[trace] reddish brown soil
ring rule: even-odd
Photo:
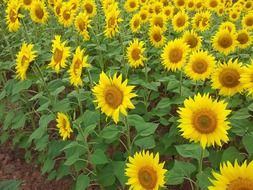
[[[20,187],[20,190],[69,190],[71,185],[72,181],[70,178],[58,180],[59,181],[48,181],[46,176],[42,176],[39,168],[34,165],[36,164],[30,163],[26,163],[24,159],[24,151],[20,149],[18,149],[12,150],[10,144],[3,144],[5,145],[0,145],[0,181],[5,180],[9,180],[14,179],[23,181]]]

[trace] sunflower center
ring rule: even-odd
[[[208,18],[203,18],[202,21],[202,26],[205,26],[203,27],[207,26],[209,21]]]
[[[79,59],[77,59],[74,65],[74,71],[75,75],[78,75],[78,71],[80,70],[82,63],[83,62]]]
[[[233,69],[227,69],[223,70],[220,74],[219,79],[222,85],[226,87],[231,88],[236,87],[240,82],[239,83],[240,75],[237,70]]]
[[[232,39],[230,35],[225,35],[221,36],[218,40],[218,44],[223,48],[227,48],[231,46],[232,44]]]
[[[179,5],[177,6],[183,6],[185,2],[183,1],[185,0],[178,0],[177,4]]]
[[[169,60],[173,63],[177,63],[182,59],[183,55],[183,51],[181,49],[177,48],[173,48],[169,53]]]
[[[190,36],[186,41],[186,42],[190,47],[191,48],[195,48],[197,46],[198,42],[197,38],[193,37],[195,36]]]
[[[233,19],[236,19],[237,18],[237,14],[235,13],[233,13],[232,16]]]
[[[169,10],[168,8],[165,12],[166,17],[167,16],[170,16],[171,12],[170,8]]]
[[[247,9],[251,8],[251,2],[247,2],[245,6]]]
[[[62,60],[63,56],[63,51],[57,48],[56,48],[54,52],[54,60],[57,64],[58,63]]]
[[[162,37],[160,33],[156,33],[154,34],[153,35],[153,39],[157,42],[161,41]]]
[[[201,133],[207,134],[212,132],[216,129],[217,125],[217,119],[215,114],[210,110],[199,110],[199,112],[193,114],[193,124],[196,130],[200,132]]]
[[[12,23],[14,23],[16,21],[17,17],[17,16],[16,12],[11,9],[9,15],[9,17]]]
[[[85,4],[85,9],[87,13],[91,14],[93,11],[93,6],[90,4]]]
[[[116,21],[115,17],[110,17],[112,18],[109,18],[108,22],[109,28],[113,27],[116,23]]]
[[[56,11],[56,13],[59,17],[60,14],[62,5],[60,4],[58,4],[55,9]]]
[[[210,2],[210,7],[214,8],[217,7],[218,4],[216,0],[214,0]]]
[[[202,4],[203,3],[199,2],[196,4],[196,8],[199,9],[202,7]]]
[[[155,27],[156,26],[159,26],[161,29],[163,26],[163,19],[161,17],[157,17],[154,22]]]
[[[140,16],[142,20],[146,20],[147,16],[145,13],[141,13]]]
[[[188,5],[189,8],[191,8],[195,5],[194,4],[193,2],[189,2]]]
[[[25,0],[22,2],[26,5],[30,5],[32,2],[32,0]]]
[[[38,6],[35,10],[35,14],[37,18],[42,19],[44,15],[44,12],[42,8]]]
[[[185,24],[185,18],[183,17],[179,17],[176,21],[177,26],[180,27],[184,26]]]
[[[123,98],[123,94],[121,90],[117,87],[113,85],[108,87],[107,87],[105,91],[105,100],[107,104],[111,107],[115,109],[119,107],[118,106],[122,104]]]
[[[157,183],[157,173],[154,169],[149,166],[145,166],[140,169],[138,173],[138,177],[139,181],[143,188],[148,189],[146,190],[150,190],[154,189]]]
[[[21,65],[23,66],[28,60],[28,58],[24,55],[21,60]]]
[[[208,66],[207,62],[203,59],[199,59],[197,60],[192,64],[192,68],[195,73],[202,74],[207,71]]]
[[[139,20],[137,19],[135,19],[133,23],[134,28],[137,28],[140,24]]]
[[[246,25],[249,26],[253,26],[253,17],[248,17],[246,20]]]
[[[132,1],[131,3],[130,1],[130,6],[131,8],[135,8],[136,7],[136,3]]]
[[[78,22],[78,26],[80,30],[80,31],[84,31],[86,28],[86,23],[82,20],[80,19]]]
[[[240,178],[236,179],[229,183],[228,187],[227,185],[227,190],[253,190],[253,181],[249,179],[245,178],[238,177]]]
[[[63,16],[65,20],[69,20],[70,18],[70,11],[69,10],[65,10],[64,12],[63,10]]]
[[[133,59],[136,61],[140,59],[141,50],[138,48],[136,48],[132,50],[131,54]]]
[[[246,44],[249,40],[249,38],[247,34],[245,33],[240,33],[239,35],[238,33],[237,42],[238,40],[240,44]]]

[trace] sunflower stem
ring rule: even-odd
[[[89,81],[90,83],[90,89],[94,88],[93,87],[93,82],[89,69],[87,69]]]
[[[119,35],[119,39],[122,49],[122,56],[123,54],[122,58],[122,62],[124,66],[125,71],[124,75],[125,73],[125,78],[127,78],[128,74],[128,72],[129,68],[127,63],[126,62],[124,57],[125,55],[125,47],[123,43],[123,39],[121,34],[122,34],[125,32],[121,33],[120,31]]]
[[[198,161],[198,174],[199,176],[202,172],[203,166],[203,164],[204,150],[201,146],[200,159]],[[198,183],[196,183],[196,190],[200,190],[200,188]]]
[[[80,92],[79,88],[76,88],[77,94],[77,98],[80,112],[81,116],[83,113],[83,107],[79,97],[80,96]]]
[[[124,119],[124,123],[127,131],[126,135],[127,141],[128,154],[130,155],[131,153],[131,140],[130,127],[127,120],[127,118],[125,115]]]
[[[180,96],[182,96],[182,89],[183,75],[183,71],[181,69],[180,74],[180,89],[179,87]]]
[[[144,60],[145,70],[145,79],[148,84],[148,71],[147,64]]]

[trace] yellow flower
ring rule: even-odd
[[[247,11],[251,11],[253,8],[253,2],[249,0],[246,2],[245,1],[244,7]]]
[[[234,23],[229,21],[225,21],[227,22],[223,22],[219,27],[219,30],[226,30],[226,29],[230,32],[235,33],[236,31],[236,27]]]
[[[141,24],[142,22],[141,18],[139,14],[136,14],[131,18],[130,23],[130,27],[132,32],[135,33],[139,32],[141,28]]]
[[[181,8],[182,10],[185,6],[186,2],[186,0],[173,0],[174,4],[177,8]]]
[[[247,90],[249,95],[253,95],[253,60],[252,60],[250,65],[246,66],[248,67],[246,68],[244,74],[243,72],[240,79],[240,83],[242,83],[243,87]]]
[[[171,19],[172,18],[174,13],[174,9],[173,6],[169,5],[163,8],[163,12],[166,18],[167,19]]]
[[[115,2],[115,0],[102,0],[102,7],[104,12],[107,12],[105,11],[110,10],[110,7],[113,6],[114,6]]]
[[[44,1],[36,0],[32,3],[32,5],[30,11],[30,15],[32,20],[37,23],[43,24],[47,22],[48,18],[48,16],[49,16],[45,6]]]
[[[129,163],[126,164],[125,174],[128,178],[127,185],[131,185],[129,189],[136,190],[158,190],[160,186],[161,187],[164,187],[165,181],[165,173],[168,171],[165,169],[163,169],[164,165],[164,161],[163,163],[159,163],[159,154],[153,155],[153,153],[149,153],[149,151],[144,152],[146,151],[143,150],[142,152],[136,152],[134,156],[133,157],[129,156]]]
[[[235,160],[234,166],[229,162],[221,164],[220,167],[220,173],[215,172],[213,171],[212,173],[215,179],[210,179],[212,186],[208,186],[208,190],[236,190],[251,190],[253,186],[253,177],[252,173],[253,169],[253,161],[251,161],[248,165],[246,160],[242,165],[239,165]]]
[[[215,66],[215,58],[211,55],[207,53],[209,52],[203,51],[199,51],[197,52],[193,52],[190,57],[188,63],[185,68],[185,74],[193,80],[204,80],[208,78],[213,71]]]
[[[145,9],[141,9],[139,13],[141,20],[142,23],[144,23],[148,22],[149,14],[148,10]]]
[[[65,46],[66,42],[67,41],[61,42],[61,36],[57,35],[56,35],[54,40],[52,42],[52,51],[53,55],[51,59],[51,61],[48,66],[50,67],[56,71],[56,73],[59,73],[60,69],[61,68],[65,68],[66,66],[66,60],[69,56],[70,52],[70,48]]]
[[[75,16],[75,12],[76,11],[72,10],[72,6],[71,3],[65,3],[67,2],[63,3],[62,4],[60,11],[59,22],[65,27],[70,27],[73,23]]]
[[[228,63],[219,64],[218,67],[212,75],[211,79],[212,81],[212,88],[217,89],[219,89],[219,94],[226,96],[232,96],[238,92],[238,93],[242,92],[243,88],[243,86],[241,82],[240,81],[241,76],[244,72],[244,68],[243,68],[241,63],[238,63],[238,60],[232,61],[231,58],[228,62]]]
[[[175,39],[174,41],[170,41],[164,48],[161,55],[162,61],[163,66],[168,70],[176,71],[177,69],[181,69],[184,65],[186,61],[186,56],[188,53],[189,49],[187,45],[187,44],[184,43],[182,39]]]
[[[236,40],[238,41],[238,47],[243,49],[248,47],[252,44],[253,40],[252,36],[251,36],[250,32],[244,29],[242,30],[241,30],[237,32],[237,36]]]
[[[135,107],[132,103],[130,99],[138,95],[134,94],[136,93],[132,93],[134,86],[127,86],[127,81],[126,79],[123,83],[122,80],[122,75],[117,76],[115,73],[113,77],[114,78],[108,77],[103,71],[100,75],[99,85],[98,83],[92,90],[96,98],[95,102],[98,103],[98,104],[97,108],[101,108],[101,111],[107,115],[108,117],[112,117],[116,124],[119,120],[119,113],[121,113],[126,116],[127,116],[127,108],[132,109],[136,108]]]
[[[157,47],[161,47],[163,46],[165,42],[165,38],[164,36],[161,28],[156,26],[152,26],[154,27],[150,27],[149,33],[149,37],[150,41],[154,47],[159,48]]]
[[[192,25],[193,29],[198,30],[202,32],[208,30],[210,26],[211,18],[211,13],[208,11],[204,11],[196,13],[192,20]]]
[[[195,3],[194,5],[195,1],[193,0],[188,0],[186,6],[187,11],[193,11],[195,7]]]
[[[22,7],[24,7],[26,9],[30,9],[33,2],[33,0],[21,0]],[[11,2],[11,1],[10,0],[10,2]]]
[[[192,51],[195,51],[200,49],[202,44],[202,38],[200,36],[199,37],[197,33],[192,30],[193,31],[188,31],[184,32],[183,37],[182,36],[183,41],[187,44]]]
[[[203,149],[210,146],[215,146],[215,144],[222,147],[222,141],[226,143],[229,141],[228,134],[227,130],[230,128],[229,123],[227,120],[227,117],[231,111],[226,109],[227,104],[223,101],[213,100],[208,94],[204,94],[202,97],[199,93],[192,98],[186,99],[184,102],[184,107],[179,108],[178,112],[180,117],[179,122],[180,123],[178,127],[182,133],[181,135],[185,138],[196,143],[199,142]]]
[[[225,13],[225,9],[223,5],[219,5],[216,10],[216,12],[218,15],[219,16],[223,16]]]
[[[84,40],[86,40],[86,41],[90,39],[88,28],[92,27],[90,25],[90,20],[87,14],[82,12],[80,12],[77,16],[75,20],[75,26],[78,32],[83,36]]]
[[[114,36],[115,36],[115,34],[119,32],[119,23],[123,20],[119,17],[120,11],[116,8],[113,9],[109,12],[106,13],[105,18],[106,28],[104,32],[106,37],[111,38]]]
[[[250,30],[253,30],[253,11],[252,11],[250,12],[249,12],[245,15],[244,16],[242,19],[241,23],[242,23],[243,28]]]
[[[20,25],[19,18],[23,17],[22,16],[20,13],[19,15],[20,3],[18,0],[11,0],[13,1],[9,1],[7,5],[6,14],[6,22],[8,26],[8,30],[11,32],[15,32],[19,29],[21,24]]]
[[[185,12],[181,11],[180,11],[173,17],[172,22],[172,23],[174,31],[178,32],[182,32],[183,31],[187,28],[189,24],[188,20],[188,16]]]
[[[58,17],[58,21],[59,20],[61,12],[62,4],[63,6],[62,0],[57,0],[57,1],[54,7],[54,12],[57,17]]]
[[[202,0],[196,0],[195,5],[195,10],[198,11],[202,11],[202,10],[205,6],[205,2]]]
[[[161,13],[163,9],[163,3],[158,1],[155,1],[153,5],[152,5],[154,8],[154,13],[157,14]]]
[[[219,5],[220,5],[220,1],[218,0],[208,0],[207,4],[208,8],[212,10],[216,10]]]
[[[224,29],[223,30],[219,30],[215,35],[212,40],[212,44],[213,48],[223,54],[227,55],[231,52],[235,51],[235,49],[237,44],[236,37],[235,33],[231,32],[228,31],[230,30]]]
[[[71,5],[72,12],[73,11],[75,12],[79,10],[80,6],[80,0],[69,0],[69,2]]]
[[[163,32],[166,31],[167,28],[166,23],[166,18],[164,14],[162,13],[158,14],[153,14],[150,21],[151,27],[153,26],[157,26],[161,28]]]
[[[88,67],[91,66],[87,63],[88,59],[88,56],[84,56],[84,50],[81,50],[80,46],[78,46],[75,52],[74,56],[72,60],[72,63],[68,71],[69,75],[70,81],[71,84],[77,87],[78,86],[82,86],[83,83],[81,77],[82,72],[82,68]]]
[[[143,61],[144,62],[146,58],[144,56],[145,47],[144,49],[144,42],[142,41],[137,40],[139,39],[134,39],[133,41],[129,43],[129,47],[127,49],[127,54],[128,62],[130,66],[136,68],[144,65]]]
[[[25,80],[27,78],[26,73],[31,63],[35,59],[37,55],[36,56],[36,51],[33,51],[33,44],[28,44],[24,42],[22,45],[20,50],[18,54],[17,53],[16,64],[16,68],[15,66],[16,72],[16,78],[23,80]]]
[[[236,22],[240,17],[240,12],[235,11],[237,10],[233,10],[229,12],[229,19],[234,22]]]
[[[56,120],[57,124],[56,127],[59,128],[59,133],[63,140],[67,140],[65,139],[70,138],[70,134],[74,131],[71,128],[70,122],[66,114],[62,113],[63,112],[59,112],[58,111]]]
[[[97,10],[95,1],[93,0],[84,0],[83,5],[84,12],[86,12],[86,13],[89,17],[93,17],[97,14]]]
[[[126,0],[124,4],[124,8],[127,12],[131,13],[129,12],[133,12],[136,11],[139,7],[139,1],[137,0]]]

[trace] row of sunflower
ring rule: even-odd
[[[228,0],[172,0],[127,0],[123,2],[112,0],[71,0],[67,1],[57,0],[10,0],[5,2],[7,30],[3,29],[4,34],[3,39],[7,50],[3,50],[1,89],[0,99],[4,102],[0,107],[3,124],[1,142],[5,142],[13,134],[12,130],[17,130],[12,142],[28,150],[27,159],[32,158],[30,149],[33,145],[38,152],[37,159],[42,166],[42,173],[48,173],[51,179],[71,175],[76,181],[73,186],[76,190],[96,186],[101,189],[123,189],[129,186],[130,189],[168,189],[174,185],[179,189],[251,189],[253,185],[252,171],[253,167],[251,145],[253,141],[252,103],[253,87],[252,37],[253,25],[253,0],[240,0],[236,2]],[[55,132],[55,127],[59,129],[60,140]],[[22,36],[26,39],[18,42]],[[16,109],[9,112],[11,106]],[[14,59],[12,52],[17,53]],[[27,127],[31,123],[32,128]]]

